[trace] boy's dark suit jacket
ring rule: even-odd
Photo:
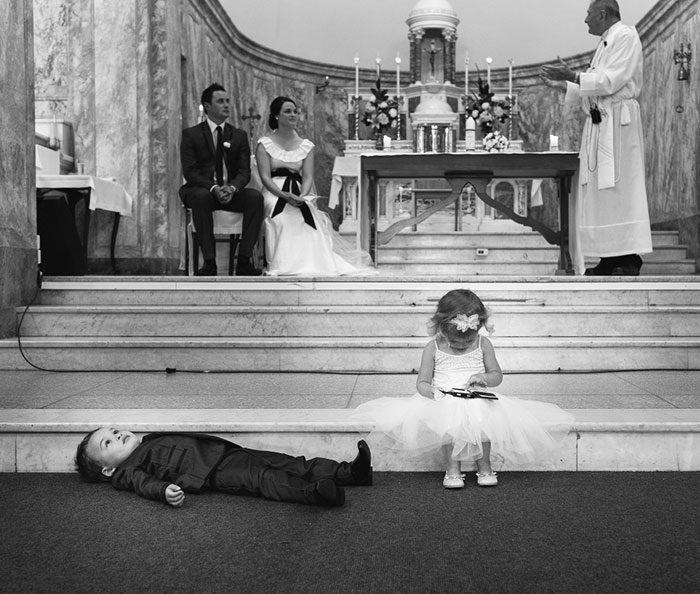
[[[181,162],[186,183],[180,190],[180,194],[183,200],[189,187],[201,187],[209,190],[215,183],[215,148],[213,138],[207,122],[204,122],[183,130],[181,145]],[[250,150],[247,133],[225,122],[223,134],[224,143],[229,143],[229,147],[224,146],[224,160],[228,174],[228,185],[233,185],[239,190],[243,189],[249,183],[251,175],[250,164]]]
[[[186,492],[199,492],[226,452],[233,448],[241,448],[236,444],[216,436],[193,433],[152,433],[143,437],[141,443],[123,463],[113,473],[111,481],[114,488],[133,491],[146,498],[165,501],[165,490],[169,484],[176,483]]]

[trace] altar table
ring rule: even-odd
[[[131,216],[133,207],[133,200],[124,187],[117,183],[114,178],[101,178],[89,175],[46,175],[36,174],[36,190],[54,189],[59,190],[85,190],[90,194],[84,218],[83,229],[84,253],[87,260],[87,244],[90,216],[90,212],[98,209],[113,212],[114,214],[110,245],[110,256],[112,269],[116,274],[115,245],[121,215]]]
[[[472,183],[480,199],[516,222],[530,227],[541,234],[549,243],[560,247],[558,274],[573,274],[569,249],[569,217],[568,198],[571,187],[571,181],[578,167],[578,152],[524,152],[502,153],[471,152],[467,153],[397,153],[361,155],[360,228],[360,243],[376,264],[378,245],[387,241],[402,228],[424,220],[433,212],[457,200],[465,184]],[[380,233],[377,228],[377,182],[383,178],[441,178],[445,179],[453,190],[450,196],[418,217],[397,222]],[[493,178],[553,178],[558,182],[560,230],[553,230],[534,219],[518,215],[506,206],[491,198],[486,191],[486,187]]]

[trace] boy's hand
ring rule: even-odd
[[[179,507],[183,505],[185,497],[185,494],[179,486],[175,484],[169,484],[165,491],[166,502],[170,505],[174,507]]]

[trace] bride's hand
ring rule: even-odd
[[[304,201],[299,199],[297,196],[289,192],[285,192],[282,197],[285,200],[291,205],[297,207],[299,207]]]

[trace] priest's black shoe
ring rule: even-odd
[[[373,477],[373,470],[371,464],[371,452],[367,443],[363,439],[357,443],[358,453],[356,457],[350,464],[350,471],[354,485],[363,486],[367,486],[372,485]]]
[[[217,276],[217,267],[215,262],[205,261],[203,266],[195,273],[195,276]]]
[[[585,271],[585,276],[610,276],[614,263],[612,258],[601,258],[599,263],[595,267],[591,268],[587,268]]]
[[[332,479],[321,479],[314,485],[313,494],[313,502],[324,507],[341,506],[345,503],[345,491],[342,487],[338,487]]]
[[[250,258],[246,257],[239,257],[237,263],[235,274],[237,276],[258,276],[262,274],[262,270],[255,267],[252,262]]]
[[[611,272],[611,276],[639,276],[641,267],[643,263],[642,258],[635,254],[618,257],[617,261]]]

